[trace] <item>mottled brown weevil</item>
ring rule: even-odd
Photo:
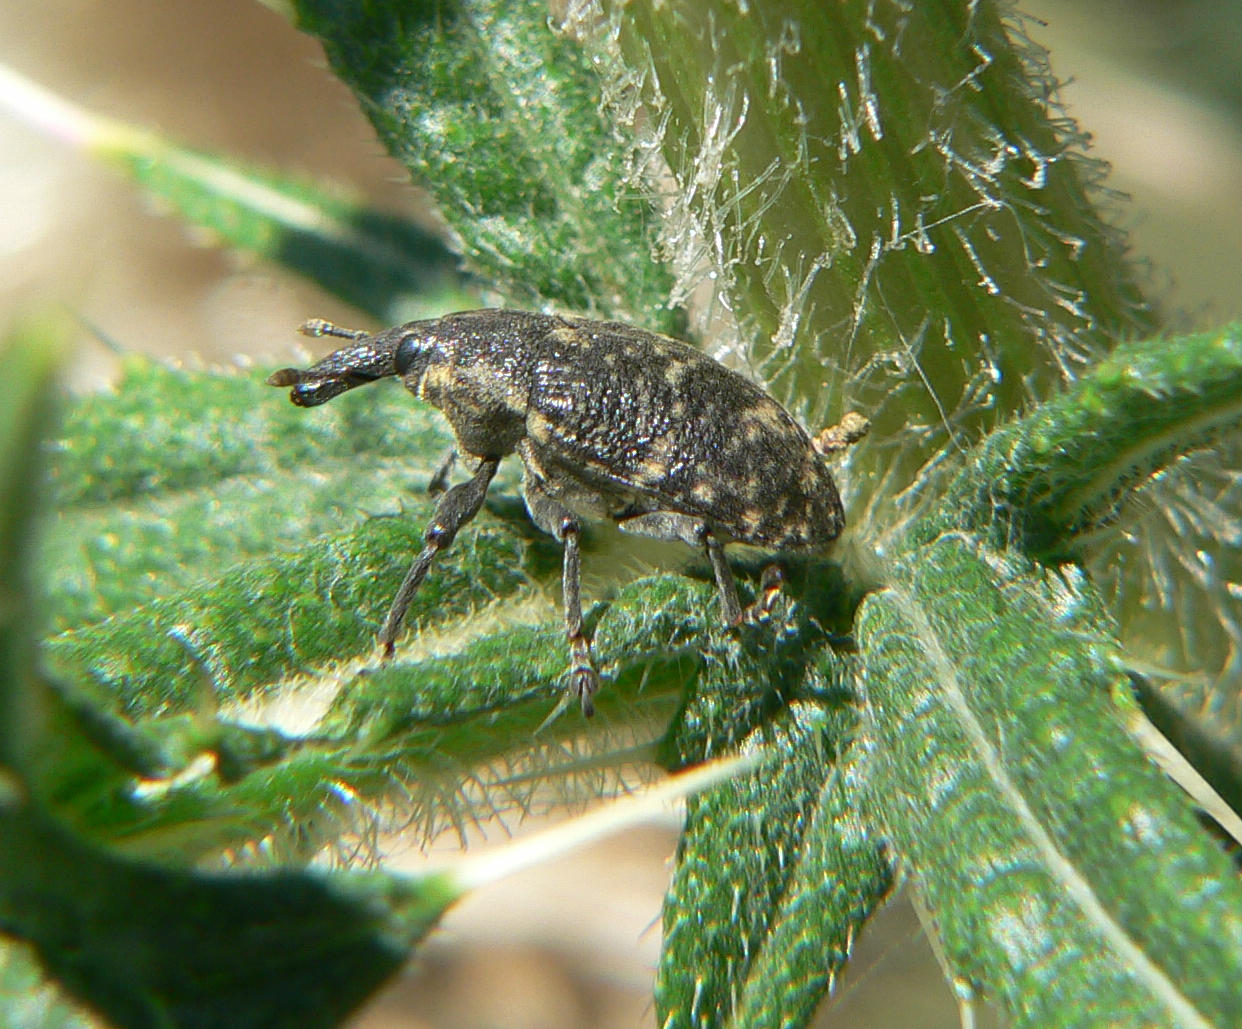
[[[606,517],[626,531],[704,548],[715,577],[724,623],[734,626],[744,618],[723,546],[734,540],[779,551],[821,547],[839,537],[845,522],[840,496],[823,457],[865,433],[865,420],[857,416],[813,441],[781,405],[756,385],[685,343],[623,324],[493,308],[409,323],[372,335],[313,319],[301,329],[307,335],[341,337],[352,341],[306,370],[282,369],[269,376],[270,385],[290,387],[293,404],[313,407],[359,385],[397,375],[411,392],[441,410],[456,435],[458,452],[476,462],[470,479],[445,491],[424,534],[425,544],[397,592],[379,637],[385,657],[391,656],[407,609],[435,557],[478,512],[501,459],[515,451],[523,463],[525,504],[535,524],[563,544],[563,604],[571,658],[570,687],[589,717],[598,681],[583,628],[580,597],[579,516]]]

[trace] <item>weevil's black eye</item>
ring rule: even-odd
[[[419,360],[421,348],[419,338],[412,334],[404,337],[399,345],[395,355],[394,365],[397,375],[406,376],[410,370]]]

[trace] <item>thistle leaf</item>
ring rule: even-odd
[[[948,534],[910,552],[896,569],[891,587],[866,599],[858,627],[868,702],[866,734],[874,746],[866,800],[907,862],[960,987],[1003,1005],[1016,1026],[1228,1025],[1234,1021],[1242,935],[1242,892],[1229,859],[1196,820],[1183,797],[1127,737],[1114,697],[1126,698],[1128,688],[1108,621],[1081,573],[1043,571],[984,547],[971,537]]]
[[[929,460],[962,447],[1101,355],[1114,337],[1151,325],[1123,258],[1122,242],[1095,211],[1092,188],[1101,170],[1084,157],[1081,138],[1066,119],[1049,116],[1053,85],[1040,55],[992,3],[878,6],[868,2],[743,5],[721,1],[685,5],[605,0],[596,42],[619,79],[610,91],[623,118],[636,90],[646,113],[643,146],[662,155],[676,182],[664,235],[682,275],[678,298],[710,273],[724,314],[736,320],[741,352],[775,391],[816,425],[834,421],[844,409],[862,410],[873,422],[872,444],[851,460],[851,488],[867,499],[904,490]]]
[[[536,0],[454,0],[448,3],[377,3],[350,6],[316,0],[294,0],[298,25],[321,40],[334,71],[354,90],[386,147],[436,199],[471,269],[494,282],[516,306],[558,308],[621,319],[657,330],[676,330],[681,317],[668,306],[669,277],[653,256],[658,211],[646,194],[630,191],[622,175],[620,139],[600,112],[600,83],[588,59],[574,41],[551,30],[546,5]]]
[[[691,800],[665,909],[665,942],[656,984],[657,1015],[662,1026],[790,1026],[806,1024],[849,957],[852,939],[891,887],[891,870],[878,841],[866,830],[857,810],[857,756],[852,747],[857,714],[849,702],[831,705],[797,702],[747,739],[744,749],[761,748],[771,755],[760,769]]]
[[[455,268],[455,259],[439,239],[409,219],[373,208],[344,192],[179,145],[155,133],[98,116],[54,94],[7,68],[0,67],[0,105],[52,135],[120,169],[139,189],[214,241],[287,267],[384,322],[400,323],[420,314],[469,304],[469,285]]]

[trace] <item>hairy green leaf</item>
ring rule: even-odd
[[[891,887],[891,872],[878,842],[866,829],[857,811],[857,756],[852,746],[857,714],[847,695],[832,702],[796,702],[745,740],[745,748],[763,748],[769,753],[760,769],[692,800],[665,909],[665,943],[655,989],[659,1024],[666,1027],[732,1025],[751,1027],[805,1025],[847,960],[854,935]]]
[[[262,858],[296,864],[332,845],[372,858],[380,831],[415,824],[425,835],[743,748],[769,747],[776,762],[693,803],[668,905],[657,1005],[666,1024],[804,1025],[848,957],[849,943],[902,866],[919,889],[960,994],[997,999],[1018,1024],[1226,1024],[1234,1014],[1242,907],[1234,868],[1125,733],[1133,709],[1123,660],[1231,676],[1242,646],[1236,607],[1237,477],[1218,459],[1188,452],[1237,424],[1237,332],[1112,347],[1150,324],[1117,238],[1093,210],[1095,168],[1053,103],[1051,79],[1003,5],[748,4],[571,3],[559,36],[535,0],[342,4],[302,0],[286,5],[362,100],[384,143],[435,193],[472,267],[526,306],[571,308],[670,330],[704,278],[717,290],[700,321],[814,423],[856,405],[876,428],[840,465],[854,533],[843,570],[809,561],[770,621],[718,629],[711,585],[675,576],[589,583],[589,624],[604,682],[594,723],[558,706],[567,653],[555,598],[559,551],[529,529],[509,479],[427,580],[396,661],[376,663],[372,635],[429,514],[421,489],[448,439],[404,394],[372,388],[307,413],[252,381],[133,365],[118,392],[75,405],[54,457],[58,513],[41,558],[58,632],[44,653],[64,681],[29,708],[0,691],[5,724],[38,726],[21,740],[22,778],[0,777],[11,873],[0,887],[0,916],[56,957],[65,923],[27,903],[23,889],[88,903],[89,939],[58,966],[61,975],[125,1022],[207,1001],[163,986],[159,929],[127,894],[206,898],[230,919],[247,888],[274,905],[300,895],[309,909],[269,938],[313,1001],[319,980],[297,933],[328,923],[363,927],[360,938],[327,931],[346,979],[358,956],[412,931],[388,880],[203,877],[195,865]],[[279,256],[380,313],[404,302],[419,242],[292,185],[148,140],[130,140],[120,155],[149,187],[238,244]],[[208,918],[201,964],[235,975]],[[280,994],[260,983],[236,1002],[260,1018]],[[1109,592],[1092,590],[1080,569],[1035,565],[1074,552]],[[95,894],[65,884],[67,862],[92,870]],[[854,659],[842,640],[865,588]],[[340,994],[368,989],[364,970]]]
[[[42,454],[40,436],[46,425],[52,368],[57,351],[52,333],[21,332],[2,350],[9,381],[0,409],[0,645],[0,932],[30,944],[47,972],[85,1004],[124,1026],[333,1026],[405,961],[409,950],[461,891],[438,875],[419,882],[378,874],[328,877],[303,871],[226,875],[144,864],[106,851],[78,838],[45,809],[38,765],[52,751],[74,765],[91,746],[89,735],[56,718],[53,689],[35,670],[31,587],[28,572]]]
[[[394,385],[348,396],[307,416],[263,384],[261,374],[192,373],[132,357],[112,391],[82,398],[69,405],[61,435],[53,447],[52,478],[58,507],[44,544],[50,605],[56,628],[76,627],[192,584],[228,564],[304,545],[316,536],[358,525],[367,515],[400,514],[406,498],[415,498],[413,523],[425,504],[425,488],[438,461],[452,445],[443,423]]]
[[[1237,447],[1230,440],[1242,418],[1242,328],[1232,326],[1216,332],[1122,343],[1108,358],[1068,390],[991,435],[967,460],[943,503],[914,532],[925,540],[952,526],[984,532],[994,545],[1016,547],[1032,555],[1076,555],[1109,600],[1128,663],[1150,678],[1143,699],[1155,718],[1208,772],[1215,785],[1236,803],[1242,795],[1242,721],[1228,714],[1238,693],[1237,662],[1242,633],[1242,562],[1237,481],[1217,452],[1195,450],[1224,442],[1227,454]]]
[[[907,861],[959,983],[1003,1004],[1017,1026],[1227,1025],[1236,1020],[1236,984],[1242,968],[1242,885],[1214,838],[1198,824],[1184,799],[1128,738],[1114,699],[1128,690],[1109,622],[1079,571],[1044,571],[959,535],[946,535],[907,553],[887,589],[867,598],[858,625],[868,704],[867,732],[874,746],[866,799]]]
[[[91,848],[32,808],[0,810],[0,929],[32,943],[48,972],[85,1003],[118,1025],[133,1027],[311,1027],[336,1025],[407,960],[409,951],[460,893],[443,876],[411,881],[379,873],[325,874],[302,871],[215,874],[147,865]]]
[[[1193,450],[1218,439],[1242,422],[1242,325],[1217,332],[1123,344],[1070,389],[1040,405],[1035,412],[991,434],[959,476],[944,506],[959,526],[990,531],[997,542],[1017,546],[1034,555],[1074,552],[1078,539],[1114,516],[1126,492]]]
[[[181,146],[154,133],[102,118],[55,95],[7,68],[0,67],[0,104],[56,138],[67,141],[120,168],[140,189],[217,242],[283,265],[385,322],[401,322],[434,310],[464,305],[469,285],[455,267],[455,258],[438,238],[409,219],[373,208],[341,192],[289,176],[245,166],[234,160]]]
[[[647,147],[658,147],[677,182],[665,235],[680,245],[685,292],[710,268],[724,308],[736,320],[743,351],[777,393],[820,424],[853,407],[872,418],[875,443],[852,460],[853,488],[864,496],[904,489],[923,464],[945,448],[958,449],[1102,353],[1114,335],[1151,324],[1124,263],[1122,244],[1094,210],[1091,187],[1099,175],[1067,120],[1049,119],[1051,83],[1041,56],[1003,21],[998,3],[878,5],[863,0],[740,5],[723,0],[692,4],[602,0],[611,33],[602,45],[630,86],[613,91],[624,105],[637,87],[646,113]]]
[[[600,112],[600,85],[595,70],[575,42],[551,30],[547,6],[539,0],[472,0],[344,5],[321,0],[294,0],[299,26],[319,38],[336,73],[355,91],[385,146],[435,198],[455,233],[468,266],[494,281],[511,300],[527,306],[554,305],[577,312],[617,317],[658,330],[676,329],[680,316],[668,307],[669,276],[653,258],[657,209],[647,197],[629,190],[623,177],[622,143]]]

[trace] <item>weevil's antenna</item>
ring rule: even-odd
[[[363,330],[357,330],[344,328],[324,319],[313,318],[306,321],[300,326],[298,331],[305,336],[318,337],[329,336],[357,340],[367,337],[371,334]]]

